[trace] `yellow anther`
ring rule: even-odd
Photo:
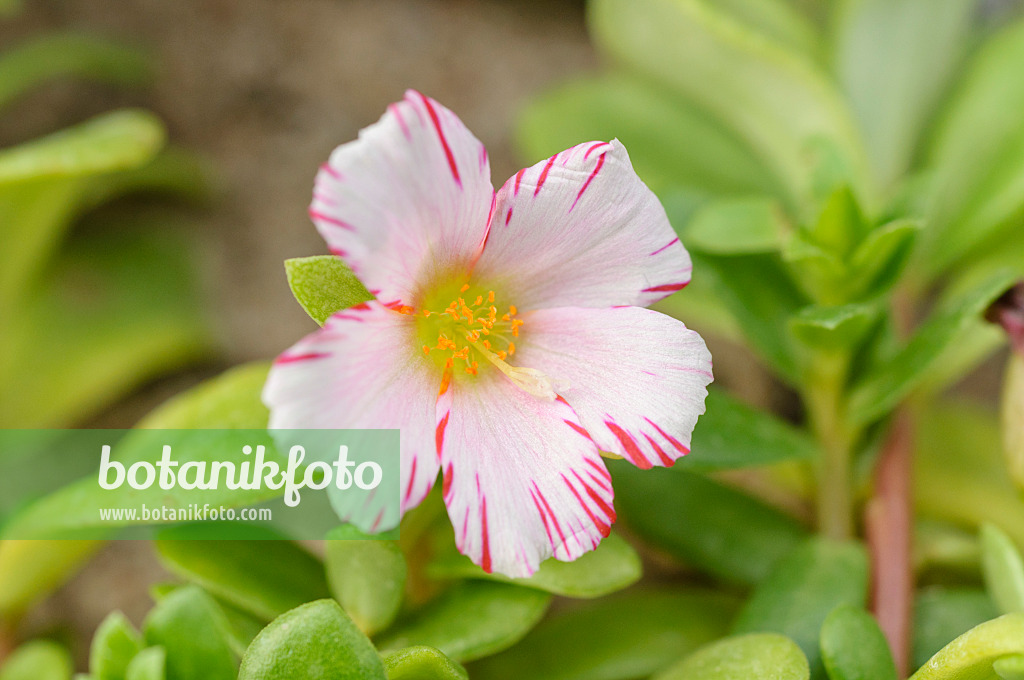
[[[482,304],[483,300],[483,296],[477,296],[477,297],[474,302],[474,306],[478,306]]]
[[[509,309],[511,315],[515,315],[518,313],[517,308],[515,305],[511,305],[510,304]]]
[[[488,303],[493,303],[495,300],[495,295],[494,291],[488,291],[487,298]]]
[[[425,355],[429,355],[429,353],[431,348],[427,345],[423,344],[422,349]]]
[[[510,342],[509,344],[508,351],[509,356],[513,355],[515,352],[515,346],[514,342]]]
[[[460,288],[460,292],[466,292],[470,287],[468,283],[466,284],[465,284]]]

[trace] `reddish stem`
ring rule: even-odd
[[[914,436],[912,420],[906,410],[901,410],[896,415],[877,464],[875,475],[875,495],[865,509],[865,523],[872,564],[872,609],[889,644],[900,678],[907,678],[909,673],[913,602],[912,543],[912,453]]]

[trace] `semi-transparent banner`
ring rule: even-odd
[[[152,537],[154,530],[181,539],[296,539],[353,538],[385,532],[392,539],[398,526],[400,491],[399,430],[26,430],[0,429],[0,539],[131,539]]]

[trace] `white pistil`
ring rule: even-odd
[[[532,368],[512,366],[484,347],[481,342],[473,340],[469,333],[464,331],[468,342],[488,360],[507,376],[517,387],[534,396],[551,402],[556,399],[558,395],[555,389],[563,391],[569,387],[565,381],[554,381],[542,371]]]

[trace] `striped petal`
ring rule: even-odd
[[[541,370],[557,382],[567,383],[569,387],[560,390],[600,449],[624,457],[640,467],[667,466],[689,451],[692,429],[703,411],[707,385],[712,381],[711,357],[701,337],[677,320],[655,311],[634,307],[599,309],[570,308],[539,310],[525,315],[520,350],[516,355],[517,364]]]
[[[419,504],[431,489],[439,468],[432,438],[440,377],[436,368],[415,351],[413,317],[397,313],[376,302],[371,302],[336,313],[321,329],[309,335],[280,356],[274,363],[263,391],[263,400],[270,410],[270,429],[401,429],[401,513]],[[400,517],[392,517],[393,521],[362,528],[380,531],[394,527]]]
[[[416,305],[418,292],[442,276],[450,276],[453,270],[468,270],[485,237],[494,195],[486,150],[454,113],[419,92],[409,91],[401,102],[391,105],[379,122],[362,130],[359,139],[338,147],[317,175],[310,215],[334,254],[341,256],[372,293],[383,303]]]
[[[475,269],[476,276],[506,290],[521,310],[561,306],[600,307],[618,305],[646,306],[684,287],[690,279],[691,259],[671,228],[660,202],[634,172],[625,148],[616,140],[609,143],[595,142],[579,145],[515,174],[498,192],[487,242]]]
[[[542,401],[520,390],[497,371],[488,371],[472,381],[455,380],[439,401],[436,440],[443,472],[443,492],[459,550],[484,569],[515,577],[529,576],[549,556],[568,562],[595,548],[610,529],[615,517],[610,477],[597,449],[579,423],[573,411],[563,400]]]

